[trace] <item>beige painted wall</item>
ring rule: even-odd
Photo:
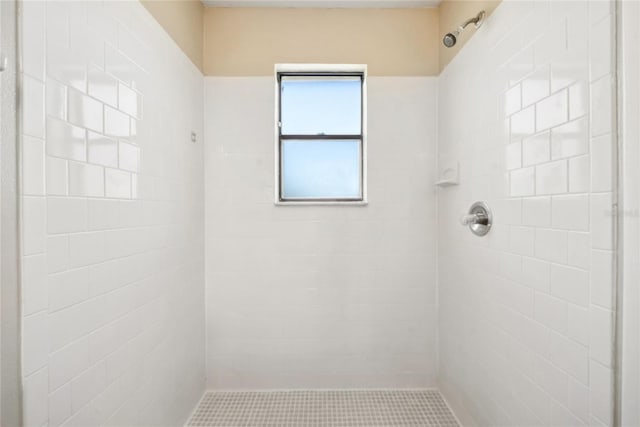
[[[485,20],[495,9],[502,0],[443,0],[439,7],[439,25],[440,29],[439,40],[439,71],[442,71],[472,36],[476,30],[473,25],[468,26],[462,34],[458,38],[456,45],[452,48],[446,48],[441,42],[442,37],[447,33],[453,31],[463,22],[467,19],[476,15],[480,10],[485,10],[486,14]]]
[[[370,76],[429,76],[439,74],[438,49],[439,38],[437,9],[353,9],[259,8],[206,8],[204,18],[204,74],[219,76],[257,76],[272,75],[274,63],[367,63]]]
[[[146,8],[163,27],[176,43],[185,53],[198,68],[202,71],[203,57],[203,19],[204,7],[200,0],[139,0]]]
[[[290,8],[204,8],[200,0],[140,0],[143,4],[189,57],[206,75],[223,76],[256,76],[273,74],[274,63],[298,62],[341,63],[365,63],[369,65],[369,74],[375,76],[430,76],[439,74],[476,31],[472,26],[459,36],[457,45],[450,49],[444,47],[441,41],[444,34],[455,29],[463,21],[483,9],[490,15],[502,0],[444,0],[437,9],[328,9]]]

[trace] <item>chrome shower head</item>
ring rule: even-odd
[[[443,43],[445,47],[450,48],[456,45],[457,41],[457,38],[461,32],[465,30],[468,25],[473,24],[475,25],[475,28],[479,28],[483,23],[485,15],[485,10],[479,12],[476,16],[467,20],[462,24],[454,31],[446,34],[443,38]]]
[[[460,34],[456,31],[453,33],[449,33],[445,35],[443,39],[443,43],[445,47],[449,48],[453,47],[456,44],[457,40],[456,34]]]

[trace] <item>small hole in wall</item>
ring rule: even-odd
[[[197,136],[195,132],[191,132],[191,142],[195,143],[197,140]]]

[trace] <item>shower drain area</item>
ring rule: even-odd
[[[459,424],[438,390],[301,390],[293,391],[206,392],[187,425],[193,427],[216,426],[232,427],[247,426],[398,426],[427,426],[458,427]]]

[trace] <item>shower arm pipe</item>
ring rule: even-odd
[[[478,28],[481,24],[483,20],[485,15],[485,11],[484,10],[479,12],[477,16],[468,19],[458,27],[458,31],[460,32],[464,31],[464,30],[468,25],[473,24]]]

